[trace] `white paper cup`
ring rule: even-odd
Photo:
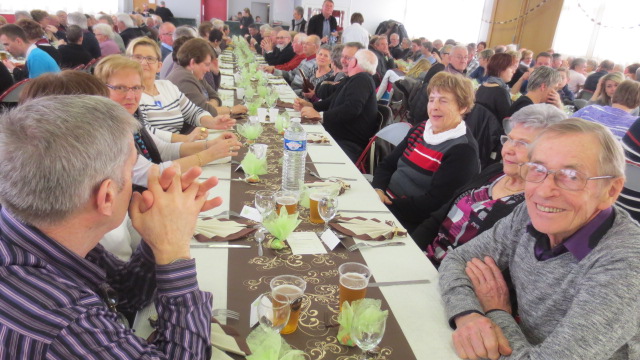
[[[268,110],[270,111],[269,112],[270,122],[275,122],[275,120],[279,114],[279,110],[276,108],[272,108]]]
[[[240,87],[236,88],[236,97],[238,100],[242,100],[244,97],[244,88],[238,88]]]
[[[265,108],[258,108],[258,117],[260,122],[264,122],[266,121],[266,117],[268,113],[268,110]]]

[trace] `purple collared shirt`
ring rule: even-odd
[[[526,230],[536,238],[536,243],[534,249],[536,258],[540,261],[551,259],[569,251],[579,261],[586,257],[595,247],[603,236],[612,226],[615,215],[611,206],[601,212],[595,217],[572,235],[566,239],[560,244],[551,249],[549,236],[541,233],[535,229],[531,223],[529,223]]]

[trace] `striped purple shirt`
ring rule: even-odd
[[[156,266],[150,249],[143,241],[128,263],[121,261],[98,244],[84,259],[33,227],[23,224],[4,208],[0,212],[0,359],[210,359],[210,328],[212,294],[198,290],[194,260]],[[117,323],[117,314],[108,309],[98,290],[107,285],[115,290],[119,298],[119,310],[135,311],[155,299],[158,316],[157,328],[159,337],[152,345]]]

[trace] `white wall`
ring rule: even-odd
[[[186,18],[191,18],[195,19],[198,24],[200,23],[201,11],[201,0],[165,0],[166,6],[168,8],[171,10],[175,17]],[[159,1],[156,2],[159,3]]]
[[[237,12],[242,11],[246,8],[251,9],[251,2],[258,2],[267,3],[271,5],[272,12],[271,16],[273,17],[274,0],[228,0],[228,14],[237,14]]]
[[[290,25],[292,18],[293,10],[295,7],[294,0],[273,0],[272,11],[272,21],[282,21],[286,25]]]

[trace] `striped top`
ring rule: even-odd
[[[636,120],[631,126],[628,131],[622,139],[622,145],[624,149],[626,162],[625,173],[626,179],[624,187],[620,195],[617,200],[617,204],[629,212],[632,218],[640,222],[640,121]]]
[[[200,119],[205,116],[211,116],[211,114],[203,109],[197,106],[186,97],[174,84],[167,80],[156,80],[155,84],[160,95],[154,96],[143,93],[140,102],[140,108],[146,115],[146,119],[151,126],[150,131],[157,134],[157,130],[164,130],[173,133],[180,133],[185,123],[195,126],[201,126]]]
[[[608,128],[618,140],[621,140],[630,127],[637,118],[637,116],[633,116],[628,112],[611,106],[591,105],[579,110],[572,115],[575,117],[598,123]]]
[[[151,249],[143,242],[128,263],[124,263],[98,245],[82,258],[35,228],[21,222],[4,208],[0,212],[0,359],[201,359],[209,359],[211,355],[209,339],[212,295],[199,290],[196,278],[195,259],[156,267]],[[100,291],[106,287],[112,288],[118,294],[118,311],[134,311],[149,303],[156,291],[155,303],[158,314],[158,339],[151,345],[117,322],[119,316],[107,307]]]

